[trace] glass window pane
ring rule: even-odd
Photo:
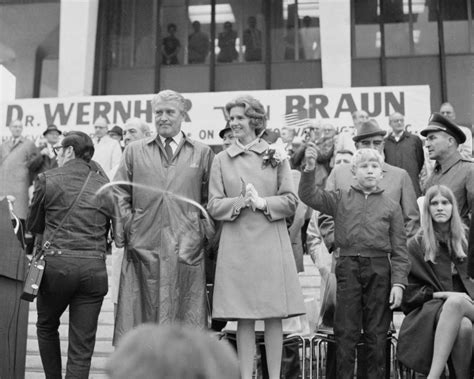
[[[241,50],[241,39],[238,32],[239,28],[237,14],[241,10],[237,1],[231,2],[228,0],[216,0],[216,34],[215,49],[216,59],[218,63],[230,63],[239,61],[239,53]]]
[[[272,54],[272,61],[291,60],[316,59],[320,57],[319,16],[319,1],[311,0],[272,0],[271,11],[271,32]]]
[[[185,5],[185,0],[163,0],[162,5],[161,18],[160,22],[162,39],[160,45],[162,56],[162,65],[172,65],[183,64],[184,60],[184,46],[187,39],[188,31],[188,24],[186,15],[187,11]]]
[[[189,31],[187,48],[185,52],[187,56],[187,62],[190,64],[201,64],[209,62],[209,56],[211,45],[210,37],[211,17],[211,8],[210,1],[194,0],[190,0],[188,7]]]
[[[381,37],[379,22],[379,16],[380,12],[379,1],[369,0],[357,0],[354,7],[355,33],[354,49],[353,56],[356,57],[380,57]]]
[[[386,56],[404,56],[411,54],[410,41],[409,5],[408,0],[397,0],[393,1],[384,2],[383,8],[383,12],[385,43],[385,52]]]
[[[134,62],[134,67],[153,67],[155,64],[155,29],[156,31],[155,16],[156,12],[153,1],[135,1],[135,15],[134,19],[135,21],[133,42],[134,40],[133,48],[135,57]]]
[[[436,3],[435,1],[421,0],[412,0],[413,39],[414,49],[414,53],[417,55],[428,55],[439,54],[439,47],[438,28],[437,24],[438,14]]]
[[[445,47],[445,51],[447,54],[452,53],[462,53],[469,52],[470,47],[469,44],[469,29],[467,13],[467,4],[466,0],[451,0],[449,3],[443,4],[442,12],[443,20],[443,27]]]
[[[242,12],[243,16],[242,21],[244,30],[243,31],[242,40],[244,61],[248,62],[263,61],[264,43],[265,20],[262,11],[263,4],[261,0],[256,1],[250,0],[244,0],[241,2],[242,6]]]

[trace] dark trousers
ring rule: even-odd
[[[336,266],[337,290],[335,317],[336,363],[338,379],[344,379],[353,378],[356,346],[360,339],[361,328],[363,328],[366,347],[367,379],[379,379],[385,377],[386,359],[386,343],[391,317],[391,312],[389,308],[390,280],[390,264],[388,258],[382,257],[370,258],[354,256],[343,256],[338,258]]]
[[[47,379],[54,379],[62,377],[60,342],[58,330],[61,316],[69,305],[69,342],[66,378],[88,378],[89,374],[92,354],[94,349],[98,318],[104,297],[108,290],[106,265],[104,259],[90,257],[86,258],[62,257],[46,257],[46,267],[37,301],[38,318],[37,323],[37,332],[39,348],[44,371]]]

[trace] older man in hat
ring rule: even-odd
[[[219,132],[219,137],[223,140],[222,143],[223,150],[225,150],[231,146],[234,142],[234,136],[232,131],[229,125],[229,122],[227,122],[225,127]]]
[[[428,122],[428,126],[421,131],[421,135],[426,137],[425,145],[428,151],[429,158],[435,161],[435,165],[434,170],[426,182],[426,188],[440,184],[445,185],[452,190],[456,198],[461,216],[467,225],[471,222],[469,248],[469,275],[474,278],[474,233],[472,221],[474,206],[474,161],[464,158],[458,150],[458,146],[466,141],[466,136],[459,126],[447,118],[438,113],[433,113]]]
[[[407,236],[412,236],[417,230],[419,226],[419,213],[416,201],[416,196],[412,181],[406,170],[384,163],[383,168],[383,177],[380,183],[380,186],[390,198],[399,203],[402,209]],[[371,148],[376,150],[384,157],[384,138],[386,131],[380,128],[376,120],[372,120],[362,123],[357,133],[352,139],[355,143],[356,149],[365,148]],[[348,189],[355,182],[351,170],[351,165],[341,165],[333,169],[326,182],[326,189],[330,190],[341,189]]]
[[[48,126],[46,130],[42,133],[45,138],[45,143],[40,145],[41,151],[40,150],[41,155],[36,163],[38,168],[35,171],[35,176],[40,173],[44,172],[50,169],[58,167],[58,164],[56,154],[53,148],[59,143],[59,138],[62,133],[57,126],[52,124]]]

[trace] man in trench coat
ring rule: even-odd
[[[206,327],[206,297],[204,255],[205,230],[210,234],[208,224],[199,208],[182,199],[186,198],[204,205],[207,201],[208,182],[213,153],[208,146],[189,139],[180,129],[185,116],[186,102],[182,95],[169,89],[157,94],[152,100],[157,135],[129,143],[113,181],[125,181],[131,183],[117,185],[116,191],[120,216],[115,235],[117,246],[125,246],[125,254],[121,273],[114,333],[114,344],[125,333],[139,324],[147,322],[164,323],[184,323],[200,327]]]

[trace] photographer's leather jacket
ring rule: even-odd
[[[49,249],[56,250],[89,251],[106,252],[106,238],[113,212],[112,200],[104,195],[97,195],[97,191],[108,182],[106,175],[94,162],[88,163],[81,159],[74,159],[65,163],[64,166],[41,173],[36,181],[34,194],[27,223],[27,229],[36,234],[43,234],[43,242],[49,240],[53,231],[64,217],[79,193],[90,170],[92,174],[83,193],[74,208],[55,235]]]

